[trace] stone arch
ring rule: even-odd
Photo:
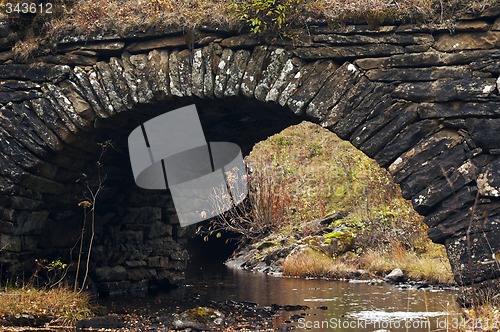
[[[446,245],[457,282],[462,285],[481,284],[485,287],[498,287],[500,272],[495,264],[480,264],[491,259],[491,253],[498,251],[499,174],[498,141],[498,89],[494,75],[499,69],[488,59],[498,46],[499,33],[487,24],[486,46],[475,46],[461,53],[452,52],[454,36],[387,27],[371,33],[367,27],[341,33],[319,26],[305,45],[265,45],[245,35],[222,38],[201,37],[191,51],[174,36],[136,42],[118,41],[61,45],[60,56],[41,58],[34,65],[4,64],[0,68],[2,82],[0,130],[0,197],[2,202],[0,230],[1,242],[6,245],[0,254],[1,260],[13,271],[21,269],[24,259],[35,256],[43,240],[49,240],[54,220],[62,232],[74,232],[75,224],[62,222],[65,218],[74,219],[74,209],[59,208],[76,203],[69,193],[77,190],[74,181],[99,153],[96,139],[109,136],[110,128],[123,134],[152,116],[187,103],[225,102],[227,113],[235,103],[252,102],[262,109],[256,119],[265,120],[267,110],[276,117],[269,133],[300,119],[319,123],[355,146],[389,170],[401,187],[405,198],[411,199],[417,212],[426,216],[430,238]],[[130,224],[96,252],[98,257],[111,247],[117,252],[106,259],[115,263],[101,266],[95,272],[103,293],[125,288],[143,289],[148,279],[164,279],[174,282],[180,278],[187,257],[181,246],[172,205],[160,194],[147,194],[136,189],[132,198],[122,198],[121,205],[130,204],[124,219],[148,224],[138,231]],[[252,134],[246,143],[251,145],[266,135],[266,131]],[[137,260],[119,254],[137,250]],[[466,231],[472,234],[472,247],[468,249]],[[61,238],[61,232],[54,232],[56,238]],[[475,260],[469,263],[471,253]]]

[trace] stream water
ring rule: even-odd
[[[187,270],[187,284],[168,293],[159,295],[163,301],[173,301],[184,296],[186,292],[197,294],[203,298],[219,301],[228,300],[253,302],[261,306],[281,305],[306,306],[310,309],[281,311],[274,325],[279,331],[279,326],[294,326],[296,330],[313,331],[392,331],[427,331],[446,330],[447,326],[454,318],[448,314],[454,310],[455,292],[448,290],[418,290],[414,289],[402,290],[388,284],[370,285],[366,283],[352,283],[339,281],[311,280],[270,276],[260,273],[253,273],[228,267],[220,263],[206,267]]]

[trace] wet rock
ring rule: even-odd
[[[401,282],[405,280],[405,277],[403,272],[401,269],[397,268],[392,271],[387,275],[385,276],[384,281],[392,283],[396,283]]]
[[[118,316],[107,316],[103,317],[98,317],[90,318],[82,320],[76,322],[76,328],[78,332],[84,329],[115,329],[122,328],[125,326],[123,318]]]
[[[220,326],[223,324],[225,316],[219,311],[212,308],[206,307],[197,307],[195,308],[189,309],[183,312],[175,318],[172,324],[174,329],[178,330],[187,329],[192,329],[198,331],[206,330],[212,327],[216,326]]]

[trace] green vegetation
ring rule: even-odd
[[[383,276],[396,268],[402,269],[409,278],[436,283],[454,283],[451,269],[443,246],[433,244],[427,236],[427,229],[420,216],[412,209],[411,202],[403,199],[399,188],[392,180],[390,174],[347,142],[343,141],[329,131],[311,123],[304,122],[298,125],[290,127],[264,141],[257,144],[246,160],[252,171],[249,175],[250,187],[249,204],[212,223],[207,234],[218,234],[225,230],[239,233],[254,242],[263,256],[279,249],[276,239],[280,239],[287,245],[296,242],[296,247],[283,261],[283,271],[285,275],[310,277],[349,278],[355,270],[363,269],[372,276]],[[331,217],[327,224],[313,220]]]
[[[69,36],[89,36],[101,34],[115,34],[123,36],[133,32],[162,31],[177,27],[188,30],[196,24],[219,25],[238,29],[245,25],[252,31],[256,33],[268,32],[277,35],[294,36],[289,30],[293,28],[303,31],[308,21],[325,20],[332,26],[349,23],[368,24],[374,27],[384,24],[401,23],[446,23],[452,30],[454,21],[465,14],[477,15],[491,8],[496,8],[500,5],[497,0],[396,0],[392,1],[374,0],[353,0],[349,1],[335,0],[189,0],[181,1],[159,0],[54,0],[52,13],[45,12],[34,15],[24,15],[17,13],[6,14],[6,6],[9,1],[0,0],[0,18],[6,17],[18,32],[20,40],[13,48],[19,60],[25,60],[42,51],[50,51],[59,40]]]
[[[235,1],[229,5],[229,12],[232,17],[234,17],[240,21],[246,22],[250,27],[251,32],[257,34],[268,30],[276,32],[281,31],[288,27],[293,19],[297,19],[300,8],[305,4],[303,0],[250,0],[246,1]]]

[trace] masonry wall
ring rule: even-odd
[[[76,206],[82,196],[82,172],[95,178],[97,161],[102,150],[98,143],[113,138],[118,146],[105,154],[109,191],[101,196],[96,243],[93,254],[92,277],[102,292],[148,288],[151,279],[175,282],[181,278],[188,254],[182,249],[182,231],[178,226],[168,194],[143,192],[134,187],[127,162],[126,135],[136,126],[154,116],[189,103],[220,105],[218,110],[207,108],[202,117],[213,135],[248,147],[286,125],[303,119],[318,123],[349,141],[392,173],[407,199],[411,199],[417,212],[425,216],[431,239],[446,244],[457,282],[466,286],[472,283],[498,289],[499,269],[493,264],[481,264],[499,250],[500,174],[500,64],[500,18],[494,13],[490,16],[460,21],[451,27],[409,25],[372,27],[357,25],[331,27],[321,21],[295,33],[293,40],[279,39],[268,40],[220,27],[201,26],[195,32],[195,49],[189,49],[183,32],[177,29],[123,36],[67,37],[46,54],[42,54],[25,64],[16,63],[10,48],[15,40],[6,26],[1,29],[0,101],[2,105],[0,121],[0,261],[6,274],[12,276],[29,269],[36,257],[65,257],[81,232],[82,210]],[[239,113],[232,106],[254,103],[250,111]],[[250,118],[250,126],[229,129]],[[468,248],[466,234],[471,233],[472,247]]]

